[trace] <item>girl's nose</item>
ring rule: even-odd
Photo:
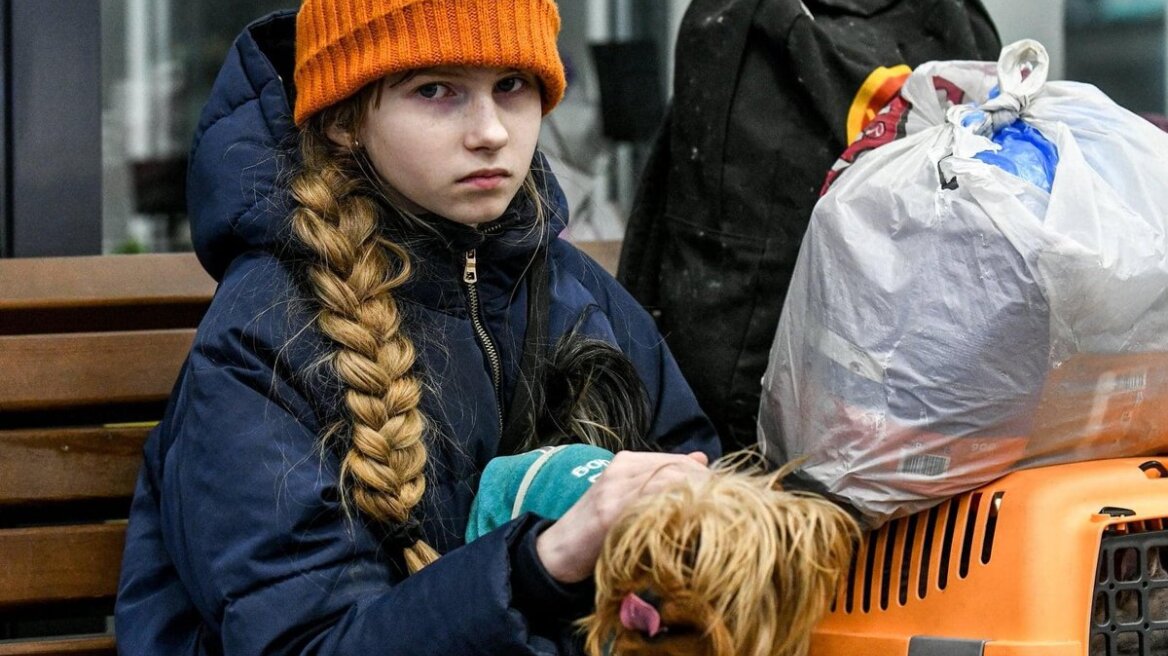
[[[471,105],[469,123],[465,137],[466,147],[471,150],[499,150],[509,142],[509,133],[502,120],[499,108],[493,97],[478,98]]]

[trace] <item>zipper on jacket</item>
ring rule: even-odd
[[[478,280],[476,251],[472,249],[465,253],[464,277],[463,281],[466,286],[470,317],[474,331],[487,358],[495,391],[499,433],[501,436],[503,431],[503,415],[501,369],[501,361],[498,351],[487,330],[481,314],[481,307],[477,287]]]

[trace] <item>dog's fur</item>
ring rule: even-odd
[[[590,656],[801,656],[807,651],[811,630],[826,611],[848,566],[860,529],[852,517],[832,503],[814,495],[781,490],[782,472],[768,474],[742,469],[740,464],[719,465],[708,482],[680,484],[663,493],[642,499],[627,510],[607,536],[596,570],[596,611],[581,622],[587,632],[586,647]],[[624,626],[620,618],[621,602],[630,592],[654,600],[666,630],[654,637]]]

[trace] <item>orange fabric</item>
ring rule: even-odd
[[[456,65],[513,68],[530,72],[540,78],[544,114],[561,101],[567,83],[556,42],[561,20],[554,0],[304,0],[298,15],[295,79],[297,90],[295,121],[299,126],[317,112],[347,98],[371,82],[394,73],[440,65]]]

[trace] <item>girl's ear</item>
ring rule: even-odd
[[[331,141],[339,147],[351,150],[357,148],[357,135],[351,130],[342,126],[336,122],[332,122],[325,129],[326,135]]]

